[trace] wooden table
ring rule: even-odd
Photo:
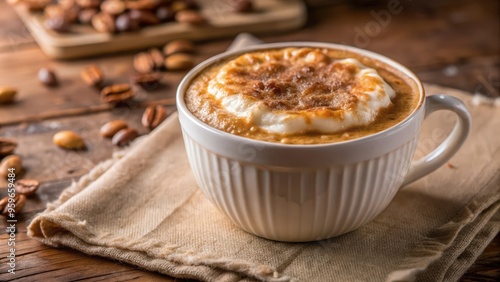
[[[0,253],[1,268],[0,280],[30,281],[125,281],[139,278],[146,281],[175,280],[114,261],[90,256],[68,249],[53,249],[26,237],[26,225],[35,214],[43,210],[46,203],[55,200],[63,189],[98,163],[110,157],[115,148],[106,140],[99,137],[98,130],[103,123],[116,118],[124,118],[144,135],[148,132],[140,126],[140,117],[144,109],[141,105],[130,108],[109,109],[103,108],[97,93],[83,84],[79,76],[81,69],[91,63],[96,63],[103,67],[109,80],[113,82],[126,82],[131,71],[132,53],[74,61],[52,61],[46,58],[6,2],[0,2],[0,85],[16,86],[20,91],[18,102],[13,105],[0,107],[0,136],[16,138],[20,144],[16,152],[21,155],[27,171],[23,177],[39,179],[42,183],[37,197],[28,201],[21,217],[16,238],[17,272],[16,276],[6,273],[7,235],[2,231]],[[386,0],[375,6],[353,5],[311,6],[308,25],[301,30],[279,35],[261,36],[263,40],[269,42],[300,40],[335,42],[359,46],[388,56],[406,65],[419,75],[424,82],[438,84],[493,96],[499,96],[500,79],[499,4],[497,0],[480,1],[411,1],[401,0],[401,13],[393,13],[387,23],[378,21],[375,15],[382,10],[388,10]],[[492,281],[500,276],[500,236],[497,236],[461,280],[466,281]],[[50,140],[55,132],[70,128],[81,133],[90,145],[87,152],[68,152],[55,147]],[[143,95],[145,101],[161,101],[167,104],[174,96],[175,88],[184,73],[169,73],[164,79],[164,86]],[[61,79],[61,86],[51,89],[41,86],[36,78],[36,72],[43,66],[54,67]],[[202,42],[196,60],[200,61],[225,50],[229,46],[231,39]],[[0,229],[4,231],[6,224],[3,219],[0,223]],[[6,196],[6,190],[1,188],[0,196]],[[7,187],[6,183],[2,180],[0,187]],[[362,3],[379,1],[357,1]],[[45,120],[35,120],[44,116]]]

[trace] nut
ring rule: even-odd
[[[175,40],[165,45],[163,49],[164,54],[167,56],[178,53],[193,53],[197,50],[196,49],[195,45],[190,41],[186,40]]]
[[[162,122],[166,119],[167,115],[165,108],[160,105],[155,105],[157,106],[151,106],[147,107],[142,117],[142,118],[141,122],[143,126],[151,130],[155,128]]]
[[[134,68],[139,72],[144,73],[148,73],[154,70],[155,64],[151,55],[147,52],[142,52],[134,56],[133,63]]]
[[[17,89],[12,87],[0,87],[0,104],[5,103],[12,103],[17,93]]]
[[[86,147],[84,140],[81,136],[74,132],[69,130],[65,130],[67,131],[61,131],[57,133],[53,136],[53,143],[60,147],[64,149],[75,150],[85,149]]]
[[[13,153],[17,146],[17,142],[15,140],[6,138],[0,138],[0,156],[4,156],[9,155]]]
[[[19,155],[10,155],[6,157],[0,162],[0,176],[7,178],[7,177],[9,173],[13,173],[17,175],[21,174],[23,170],[22,165],[22,161]],[[14,171],[9,171],[12,170]]]
[[[206,23],[207,21],[206,20],[200,12],[192,10],[183,10],[178,12],[177,12],[175,16],[176,21],[180,23],[184,23],[192,25],[201,25]]]
[[[38,75],[39,80],[45,85],[48,86],[55,86],[58,84],[58,80],[53,70],[47,68],[43,68],[39,70]]]
[[[128,125],[125,121],[121,120],[115,120],[108,122],[101,127],[100,131],[100,135],[107,138],[111,138],[119,131],[128,127]]]
[[[22,194],[15,194],[17,195],[13,198],[13,202],[9,201],[10,197],[8,196],[0,200],[0,208],[4,208],[2,210],[2,215],[7,216],[5,217],[13,218],[12,214],[13,215],[20,213],[26,202],[26,196]]]
[[[175,20],[175,13],[171,7],[167,6],[161,6],[157,8],[156,13],[157,18],[162,22],[166,22]]]
[[[155,69],[163,69],[164,67],[164,57],[162,53],[159,49],[155,48],[149,50],[149,54],[154,64]]]
[[[116,30],[120,32],[135,31],[139,29],[140,28],[139,21],[131,18],[129,14],[121,14],[116,18],[115,23]]]
[[[161,4],[161,0],[138,0],[136,1],[127,1],[126,3],[126,7],[131,10],[152,10],[156,8]]]
[[[104,13],[101,12],[93,16],[91,22],[92,25],[97,31],[105,33],[112,33],[116,31],[114,19],[111,15]]]
[[[118,146],[124,146],[128,144],[136,138],[138,137],[138,133],[135,129],[131,128],[125,128],[127,129],[122,129],[115,134],[112,139],[112,144]]]
[[[115,84],[117,85],[112,85],[104,88],[101,92],[101,98],[104,102],[111,103],[115,103],[113,104],[125,102],[129,100],[134,96],[134,91],[133,93],[132,89],[129,84]]]
[[[147,90],[151,90],[157,86],[159,82],[161,76],[157,73],[139,73],[131,76],[131,81],[135,84],[139,85],[145,89]]]
[[[44,10],[44,13],[47,18],[57,17],[58,16],[63,16],[64,18],[65,10],[63,7],[63,6],[56,4],[51,4],[47,6],[46,6]]]
[[[32,179],[20,179],[15,182],[15,189],[17,193],[25,195],[26,197],[30,197],[36,194],[36,192],[38,189],[40,184],[39,181]]]
[[[153,25],[161,23],[159,19],[156,15],[156,14],[151,11],[145,10],[131,10],[129,14],[131,18],[139,22],[140,24],[145,25]]]
[[[81,24],[86,24],[84,25],[91,24],[92,19],[95,15],[99,13],[100,12],[96,9],[90,8],[82,10],[81,10],[78,15],[78,19]]]
[[[44,26],[48,29],[52,30],[56,32],[60,32],[60,33],[69,31],[69,22],[67,18],[63,15],[59,15],[45,19]]]
[[[81,74],[81,77],[87,85],[91,86],[96,87],[100,86],[104,80],[104,76],[103,73],[99,67],[95,65],[91,65],[85,68],[84,68]]]
[[[184,70],[192,68],[194,65],[194,60],[193,56],[187,54],[179,53],[167,57],[165,60],[165,65],[168,71],[169,70],[173,70],[175,71],[180,70]]]
[[[125,3],[125,2],[118,0],[106,0],[101,3],[100,7],[102,12],[115,16],[120,14],[124,12],[126,8]]]

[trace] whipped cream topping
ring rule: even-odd
[[[268,132],[286,135],[312,132],[328,134],[351,128],[370,124],[375,120],[380,111],[392,105],[391,98],[395,97],[395,92],[383,79],[376,70],[365,66],[354,58],[334,59],[327,56],[327,50],[308,48],[289,48],[276,52],[268,51],[245,54],[226,63],[218,72],[215,78],[209,82],[207,91],[218,101],[224,110],[245,121]]]

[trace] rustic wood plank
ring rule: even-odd
[[[36,48],[36,44],[34,40],[28,30],[23,24],[19,17],[13,11],[9,4],[4,1],[0,1],[0,17],[1,21],[0,36],[0,53],[8,52],[13,53],[25,48]]]

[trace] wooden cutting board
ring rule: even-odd
[[[300,0],[254,0],[255,12],[243,14],[231,12],[227,3],[223,0],[199,1],[202,14],[208,19],[209,24],[202,26],[193,26],[173,22],[144,28],[139,31],[114,35],[96,32],[92,27],[74,24],[69,33],[60,34],[43,28],[44,17],[42,13],[33,13],[21,6],[15,6],[17,12],[43,51],[51,58],[63,59],[78,58],[96,55],[107,54],[121,51],[143,49],[164,44],[172,39],[179,39],[204,40],[223,37],[230,37],[242,32],[250,32],[255,34],[285,31],[301,27],[305,23],[307,15],[304,3]]]

